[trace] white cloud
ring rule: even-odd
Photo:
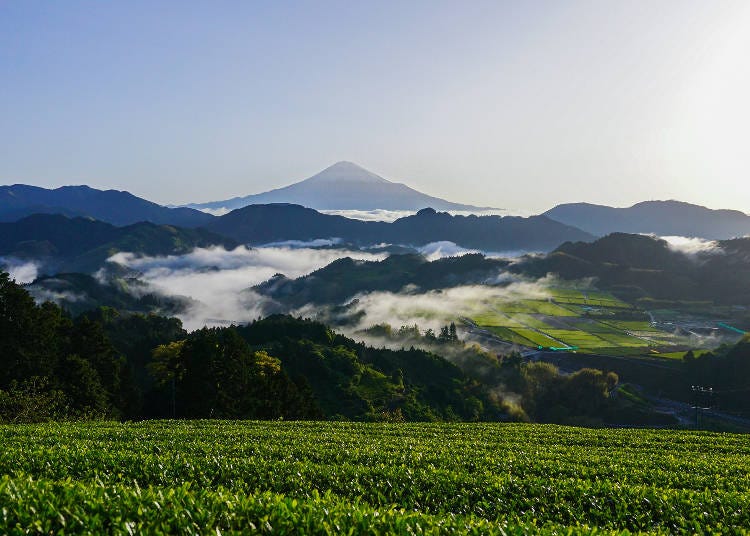
[[[341,238],[330,238],[326,239],[321,238],[307,241],[297,240],[288,240],[268,243],[257,247],[263,248],[276,247],[301,248],[312,248],[331,247],[341,243]]]
[[[388,255],[337,249],[323,249],[280,247],[264,247],[251,249],[241,246],[230,251],[218,246],[209,248],[197,248],[186,255],[159,257],[139,257],[131,253],[119,253],[111,257],[110,261],[138,270],[143,274],[141,278],[157,292],[167,295],[187,296],[199,302],[187,312],[178,315],[188,329],[196,329],[206,325],[218,325],[230,322],[247,322],[260,316],[266,299],[247,289],[268,279],[278,273],[294,278],[307,274],[340,258],[347,257],[363,260],[381,260]]]
[[[8,272],[11,279],[16,281],[16,283],[21,284],[29,283],[35,280],[38,275],[39,266],[37,263],[30,261],[25,261],[10,257],[0,257],[0,268]]]
[[[689,255],[695,255],[705,253],[720,253],[723,251],[718,242],[695,237],[673,236],[662,236],[660,238],[666,241],[671,249]]]
[[[83,301],[87,298],[84,294],[67,291],[36,287],[33,287],[28,289],[30,293],[37,303],[52,302],[61,305]]]
[[[462,247],[450,241],[440,241],[430,243],[418,248],[418,251],[430,261],[448,257],[460,256],[470,253],[480,253],[478,250],[468,249]]]
[[[486,286],[476,285],[456,287],[422,293],[411,293],[375,292],[357,295],[356,301],[352,301],[353,313],[363,315],[356,329],[364,329],[380,323],[387,323],[395,327],[417,324],[423,329],[430,328],[437,330],[441,326],[462,316],[470,317],[475,314],[492,310],[500,302],[510,302],[525,299],[547,299],[550,295],[546,287],[554,280],[545,278],[535,282],[521,281],[514,282],[506,286]],[[297,313],[313,313],[313,310],[303,310]]]
[[[197,208],[201,211],[210,214],[214,216],[222,216],[228,213],[232,210],[226,207],[221,207],[219,208]]]
[[[382,209],[366,210],[338,209],[333,210],[320,210],[321,213],[332,215],[337,215],[352,219],[367,221],[377,221],[392,222],[400,218],[412,215],[417,211],[389,210]]]
[[[343,216],[352,219],[367,221],[377,221],[392,222],[398,219],[416,214],[417,210],[390,210],[382,209],[364,210],[343,209],[319,210],[319,212],[327,214]],[[510,215],[522,215],[527,216],[532,214],[527,211],[511,211],[503,209],[495,209],[497,210],[479,211],[445,211],[451,214],[463,216],[474,215],[480,216],[497,215],[505,216]]]

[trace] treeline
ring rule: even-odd
[[[122,314],[112,308],[100,308],[73,318],[53,303],[36,304],[28,292],[0,273],[0,420],[7,422],[92,418],[136,419],[155,418],[332,419],[407,421],[536,420],[540,421],[602,423],[616,417],[616,406],[610,396],[618,378],[590,369],[567,377],[548,365],[524,363],[518,355],[503,359],[458,343],[455,327],[447,326],[437,335],[431,334],[450,361],[432,352],[412,347],[399,349],[374,348],[336,333],[319,322],[281,315],[271,316],[248,325],[185,331],[178,319],[154,315]]]

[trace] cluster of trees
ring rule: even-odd
[[[489,399],[481,386],[467,377],[460,369],[435,354],[415,349],[397,351],[374,349],[337,334],[321,323],[277,315],[240,327],[206,328],[187,334],[178,319],[144,314],[122,314],[111,308],[100,308],[73,318],[52,302],[39,305],[4,273],[0,277],[0,420],[10,421],[100,417],[130,419],[165,417],[190,418],[341,418],[367,420],[399,418],[411,420],[473,420],[502,418],[502,410]]]
[[[569,375],[561,375],[557,367],[549,363],[537,362],[524,363],[519,355],[513,355],[503,360],[501,368],[502,384],[508,393],[517,395],[508,397],[502,402],[516,419],[526,421],[575,424],[600,424],[617,420],[618,405],[611,397],[620,380],[614,372],[606,373],[597,369],[585,368]]]
[[[566,377],[550,366],[523,362],[519,355],[503,359],[458,343],[455,325],[444,326],[434,343],[451,361],[432,352],[412,347],[395,350],[373,347],[338,334],[319,322],[277,314],[243,326],[201,329],[187,334],[178,319],[146,314],[122,314],[111,308],[101,308],[74,318],[52,303],[36,304],[26,291],[9,279],[8,274],[0,274],[0,421],[12,422],[69,418],[211,418],[409,420],[527,420],[569,422],[577,417],[603,423],[612,410],[611,392],[618,378],[590,369]],[[397,332],[405,336],[411,327]]]
[[[441,327],[438,334],[431,328],[426,329],[423,333],[417,324],[409,325],[403,325],[395,331],[391,325],[384,323],[377,324],[363,331],[363,334],[374,337],[382,337],[392,341],[403,342],[401,343],[418,342],[427,344],[444,343],[455,343],[460,342],[457,332],[457,327],[453,321],[449,324]]]

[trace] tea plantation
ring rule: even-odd
[[[132,424],[80,423],[0,426],[0,534],[129,534],[152,533],[227,534],[238,533],[303,534],[479,534],[660,532],[664,533],[745,533],[750,524],[750,436],[663,430],[585,429],[543,425],[489,424],[382,424],[315,422],[152,421]]]

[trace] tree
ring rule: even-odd
[[[31,377],[21,382],[13,381],[7,391],[0,390],[0,423],[25,423],[44,422],[65,417],[67,412],[67,401],[63,392],[53,388],[49,379],[44,377]]]
[[[0,388],[8,387],[13,380],[22,381],[33,376],[52,377],[59,354],[59,347],[70,321],[65,318],[60,308],[52,304],[37,306],[26,290],[12,281],[7,273],[0,272]]]
[[[99,375],[91,363],[77,355],[73,354],[64,357],[61,361],[56,375],[69,402],[75,416],[92,417],[102,417],[111,415],[113,409],[110,404],[108,394],[101,382]]]
[[[91,366],[98,376],[100,385],[105,391],[109,405],[119,410],[123,403],[121,394],[121,377],[124,365],[124,361],[115,349],[105,333],[100,322],[91,320],[85,315],[78,318],[74,323],[71,330],[69,353],[77,356]]]

